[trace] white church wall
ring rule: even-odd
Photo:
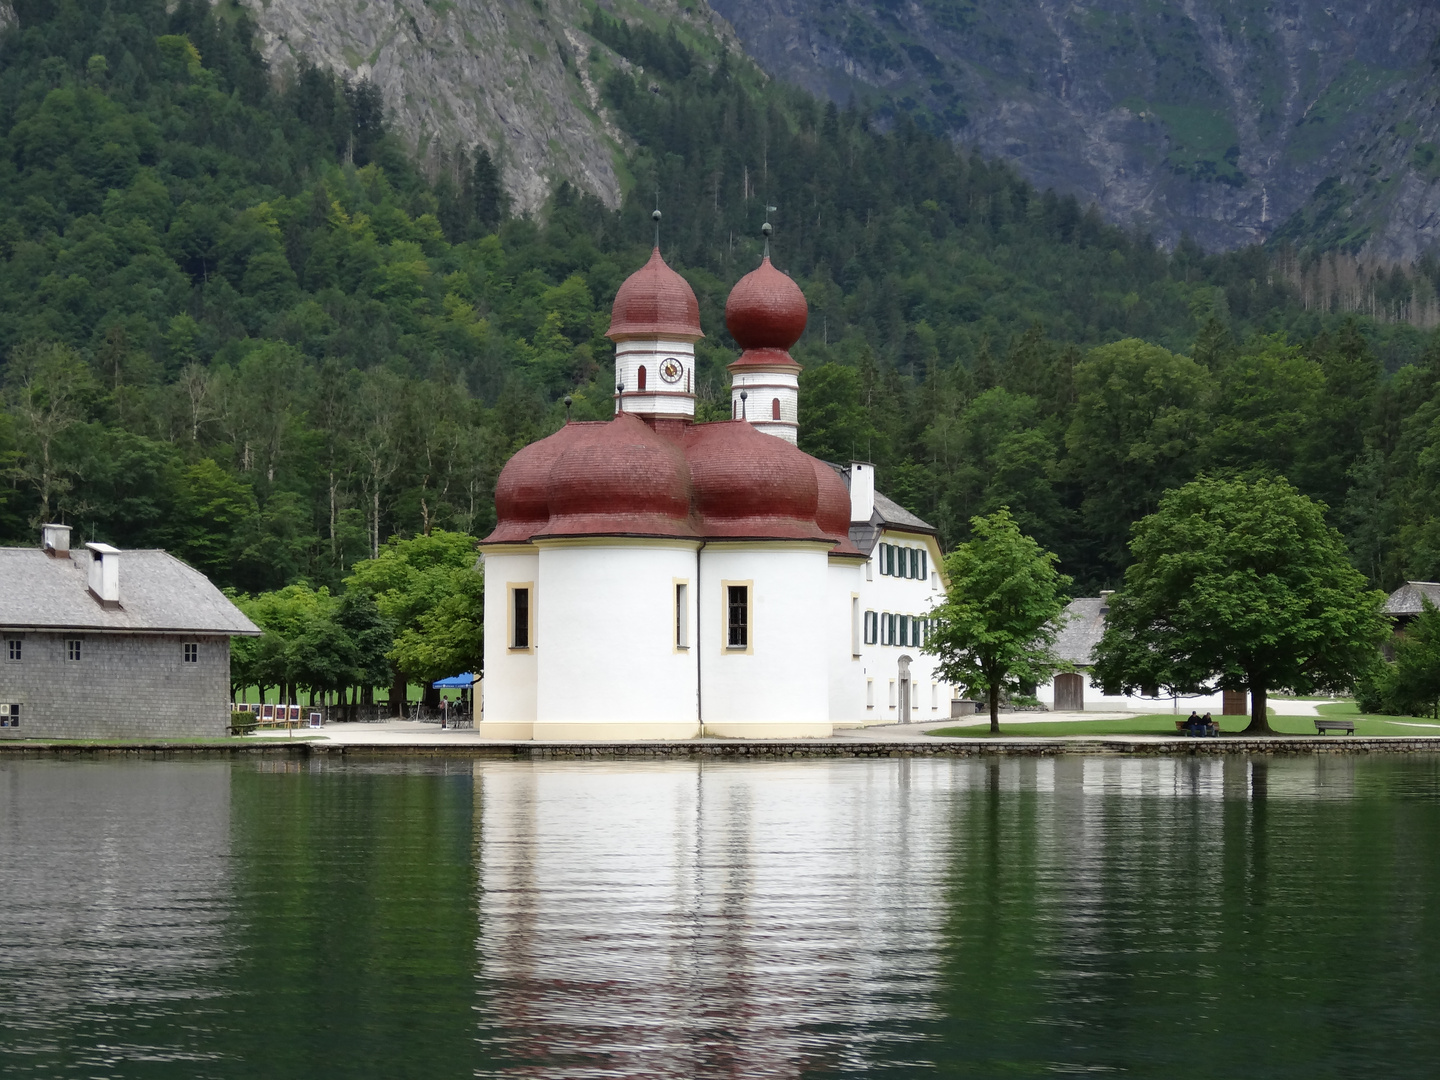
[[[867,721],[864,694],[864,676],[863,563],[857,559],[830,559],[827,574],[827,611],[824,619],[830,637],[829,692],[829,716],[833,724],[851,726],[862,725]]]
[[[824,737],[832,733],[829,711],[829,672],[833,638],[824,624],[828,611],[828,544],[787,542],[710,542],[701,552],[700,614],[702,683],[702,722],[707,733],[727,737]],[[727,648],[727,583],[747,583],[751,600],[748,647],[744,649]]]
[[[487,550],[482,554],[485,576],[484,608],[485,656],[483,714],[477,729],[495,739],[531,739],[536,713],[536,660],[544,614],[537,550],[527,544]],[[511,605],[515,587],[530,588],[530,645],[525,649],[511,649]]]
[[[884,634],[875,634],[877,640],[863,645],[862,680],[874,680],[868,692],[862,687],[866,702],[863,712],[867,724],[922,723],[948,719],[953,688],[939,679],[935,671],[935,659],[914,645],[884,644]],[[939,580],[938,566],[941,555],[937,541],[931,535],[885,530],[877,542],[861,587],[862,611],[873,611],[878,618],[888,614],[928,619],[932,608],[944,599],[943,586]],[[926,552],[926,574],[923,580],[882,573],[881,544],[893,545],[907,551],[918,548]],[[911,687],[910,710],[903,716],[900,701],[901,657],[908,657]]]
[[[539,541],[539,575],[544,584],[546,605],[543,644],[538,657],[535,739],[689,738],[698,734],[694,629],[696,542],[615,538]],[[676,645],[676,584],[685,585],[685,628],[690,644]]]

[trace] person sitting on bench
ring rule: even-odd
[[[1208,711],[1200,719],[1202,733],[1209,735],[1218,736],[1219,732],[1218,724],[1213,720],[1211,715]]]

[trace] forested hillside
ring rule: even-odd
[[[300,581],[335,588],[391,535],[488,531],[495,475],[511,451],[561,424],[568,392],[576,419],[610,415],[612,349],[603,336],[615,288],[645,257],[658,193],[666,257],[691,280],[702,303],[702,414],[727,415],[723,302],[732,282],[758,262],[760,221],[774,220],[776,263],[799,280],[812,306],[802,345],[802,446],[830,459],[872,458],[884,489],[961,540],[969,517],[1006,503],[1086,590],[1117,582],[1129,523],[1198,470],[1276,471],[1327,502],[1365,571],[1380,582],[1440,574],[1440,522],[1434,514],[1440,349],[1409,324],[1344,320],[1303,302],[1260,249],[1209,257],[1187,244],[1168,256],[1153,244],[904,122],[887,131],[671,34],[596,16],[590,60],[612,117],[633,141],[630,193],[618,213],[562,184],[541,216],[510,217],[490,157],[459,147],[422,170],[387,126],[374,88],[308,67],[282,79],[261,63],[243,13],[133,0],[97,7],[26,0],[0,47],[0,332],[5,410],[0,416],[0,537],[33,544],[38,520],[63,517],[86,539],[169,548],[228,586],[255,593]],[[1395,311],[1414,287],[1402,274],[1378,283],[1377,311]]]

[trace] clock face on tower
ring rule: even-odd
[[[672,357],[663,360],[659,367],[660,376],[667,383],[676,383],[681,376],[683,369],[681,363],[676,359]]]

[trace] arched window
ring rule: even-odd
[[[637,391],[642,392],[646,390],[647,380],[647,371],[645,366],[641,365],[638,370],[637,377]]]
[[[772,419],[777,421],[781,419],[781,408],[779,398],[774,398],[772,401]]]

